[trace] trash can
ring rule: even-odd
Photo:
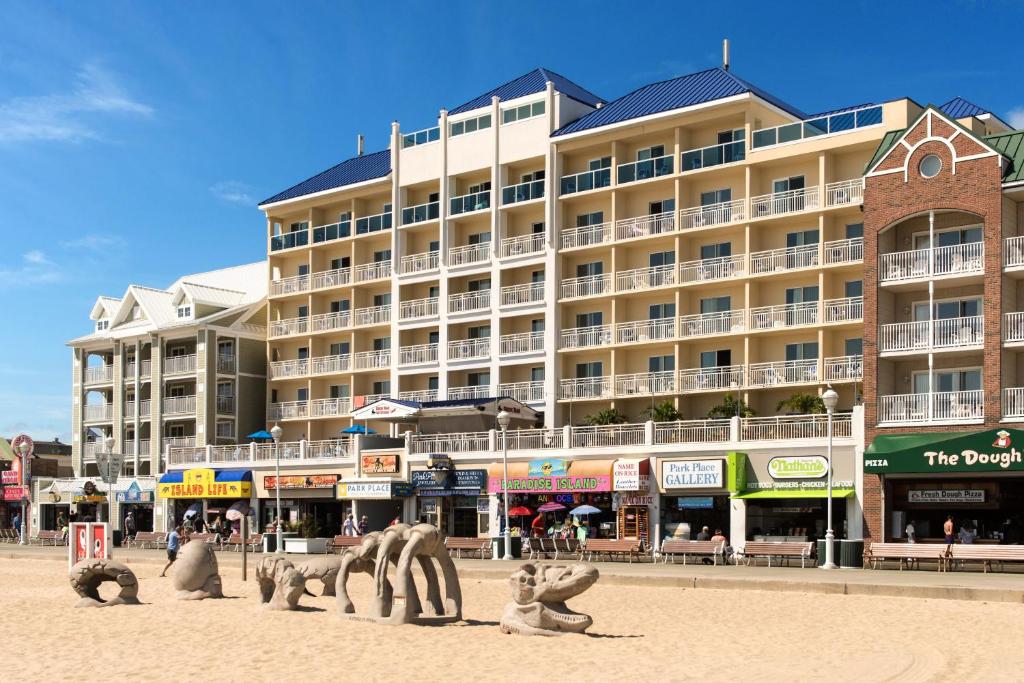
[[[112,531],[112,542],[114,547],[121,547],[123,540],[123,531],[116,529]]]
[[[492,542],[492,559],[499,560],[504,557],[504,540],[503,536],[496,536],[491,538]],[[514,558],[518,559],[522,557],[522,538],[518,536],[514,536],[510,538],[511,553]]]
[[[849,540],[845,539],[840,541],[839,550],[839,565],[843,568],[863,568],[864,540]]]

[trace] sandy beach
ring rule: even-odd
[[[0,560],[0,605],[7,644],[6,676],[17,681],[68,680],[99,676],[143,681],[200,680],[249,681],[401,680],[406,679],[469,681],[487,676],[501,681],[602,680],[717,680],[970,681],[1018,680],[1024,659],[1018,643],[1022,605],[1012,604],[750,591],[694,590],[596,585],[569,605],[595,617],[590,635],[532,639],[501,634],[496,623],[510,592],[503,581],[463,580],[465,623],[440,627],[391,627],[341,620],[335,612],[333,598],[303,597],[304,612],[271,613],[257,607],[255,581],[242,582],[239,567],[221,567],[227,599],[190,602],[174,600],[170,578],[158,579],[159,565],[133,562],[143,606],[74,610],[76,598],[66,579],[66,562],[37,559]],[[370,579],[362,574],[351,581],[358,608],[370,589]]]

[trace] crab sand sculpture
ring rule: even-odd
[[[397,524],[382,531],[367,535],[360,545],[349,549],[343,558],[336,585],[337,603],[342,617],[392,624],[438,624],[459,621],[462,617],[461,589],[455,566],[446,549],[444,535],[431,524]],[[357,615],[346,588],[347,579],[352,571],[372,573],[374,580],[374,593],[366,615]],[[412,564],[414,560],[418,562],[427,584],[426,603],[421,602],[412,575]],[[445,594],[442,598],[435,561],[444,579]],[[388,578],[389,564],[395,566],[394,585]]]
[[[583,633],[594,622],[589,615],[576,612],[566,606],[565,601],[585,591],[599,579],[598,568],[586,563],[577,563],[570,565],[546,565],[534,562],[524,564],[509,578],[514,602],[507,604],[499,623],[502,632],[508,634],[555,636],[567,633]]]
[[[331,555],[329,556],[313,556],[293,562],[295,568],[303,577],[305,582],[318,579],[322,582],[323,586],[321,596],[335,597],[336,582],[343,560],[342,556]],[[309,590],[305,589],[306,594],[313,595]]]
[[[69,572],[69,579],[72,587],[81,598],[75,607],[104,607],[118,605],[134,605],[141,604],[138,598],[138,582],[133,572],[124,564],[108,559],[85,559],[75,564]],[[102,582],[115,582],[120,588],[118,595],[105,601],[99,596],[98,587]]]
[[[300,571],[287,559],[274,555],[269,555],[262,558],[256,566],[256,578],[260,593],[259,601],[262,606],[270,610],[288,611],[297,609],[299,599],[305,588],[305,579]]]
[[[177,591],[177,598],[183,600],[198,600],[223,597],[221,580],[216,557],[212,545],[197,541],[185,544],[179,552],[172,573],[173,586]]]

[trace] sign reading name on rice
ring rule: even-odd
[[[985,489],[944,489],[926,490],[910,489],[908,493],[908,503],[938,503],[942,504],[953,503],[985,503]]]
[[[636,491],[640,490],[640,460],[625,460],[621,459],[615,461],[613,465],[613,488],[617,491]]]
[[[725,486],[723,460],[719,459],[709,459],[705,460],[667,460],[662,462],[662,488],[667,489],[712,488],[721,488]]]

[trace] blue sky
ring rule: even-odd
[[[0,265],[0,293],[8,309],[0,348],[0,436],[25,429],[38,438],[70,437],[70,353],[64,342],[91,329],[88,314],[97,294],[120,296],[130,282],[165,287],[180,275],[262,259],[264,226],[256,202],[354,154],[356,133],[366,134],[368,152],[384,148],[392,119],[411,131],[434,124],[439,107],[452,107],[539,65],[555,70],[609,100],[647,83],[720,64],[722,37],[730,37],[733,72],[808,112],[909,95],[921,103],[941,103],[958,94],[1024,127],[1024,92],[1016,86],[1018,27],[1024,8],[1008,3],[905,3],[881,11],[875,3],[809,4],[806,11],[715,3],[487,2],[124,2],[0,2],[0,205],[0,231],[6,245]]]

